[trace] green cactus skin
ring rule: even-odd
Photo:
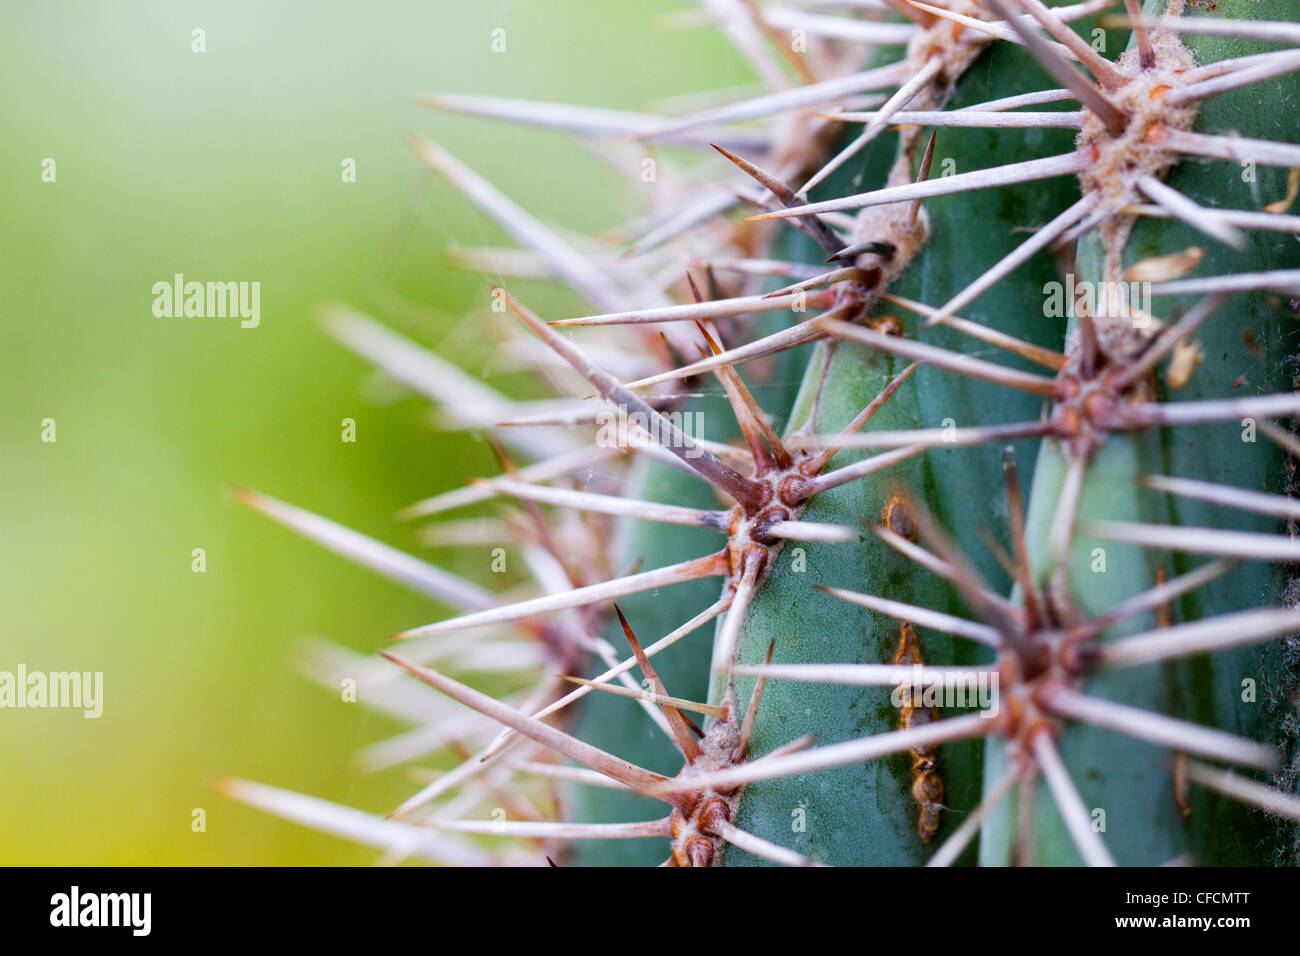
[[[1057,744],[1088,808],[1105,810],[1107,842],[1120,864],[1173,859],[1183,851],[1166,751],[1156,747],[1083,724],[1071,724]],[[1068,577],[1071,594],[1090,615],[1097,615],[1154,584],[1154,570],[1142,548],[1095,540],[1079,533],[1071,548]],[[1090,465],[1079,510],[1080,519],[1141,520],[1140,495],[1114,495],[1116,486],[1137,490],[1141,441],[1113,435]],[[1026,520],[1026,536],[1033,566],[1041,581],[1049,575],[1048,532],[1064,480],[1065,463],[1056,442],[1044,442],[1040,452]],[[1088,692],[1168,714],[1176,702],[1174,689],[1136,670],[1096,676],[1088,685]],[[1078,865],[1081,861],[1041,780],[1035,793],[1033,862],[1038,865]],[[980,847],[981,865],[1007,865],[1012,863],[1016,829],[1016,800],[1011,794],[985,822]],[[1004,745],[992,739],[986,748],[985,786],[989,789],[1008,769]],[[1141,615],[1106,633],[1112,638],[1150,628],[1156,623],[1153,615]],[[1105,548],[1106,573],[1092,573],[1093,548]]]
[[[1178,397],[1189,401],[1221,397],[1242,374],[1247,380],[1238,394],[1286,391],[1295,388],[1299,349],[1295,313],[1275,294],[1253,293],[1233,295],[1198,334],[1206,359]],[[1297,660],[1287,661],[1280,644],[1224,652],[1189,664],[1191,693],[1183,705],[1188,719],[1280,746],[1285,758],[1294,758],[1294,706],[1285,699],[1298,685]],[[1288,492],[1286,456],[1276,444],[1260,437],[1252,444],[1242,443],[1240,422],[1186,429],[1164,429],[1150,471],[1277,493]],[[1198,836],[1207,862],[1298,865],[1295,825],[1246,809],[1214,793],[1195,789],[1192,818],[1205,824]],[[1197,129],[1293,143],[1300,140],[1300,80],[1293,74],[1210,99],[1202,106]],[[1199,243],[1207,252],[1198,271],[1217,275],[1260,268],[1279,269],[1300,267],[1300,244],[1294,236],[1253,230],[1245,254],[1211,242],[1200,242],[1191,228],[1175,221],[1147,220],[1133,234],[1127,251],[1130,262]],[[1287,591],[1294,577],[1287,568],[1262,562],[1244,562],[1229,574],[1184,597],[1178,610],[1185,621],[1245,608],[1293,602]],[[1287,170],[1258,165],[1255,184],[1246,183],[1234,163],[1188,163],[1172,171],[1168,183],[1186,194],[1206,196],[1203,203],[1233,208],[1256,208],[1286,194]],[[1170,524],[1274,533],[1279,530],[1276,519],[1174,496],[1161,496],[1153,518]],[[1220,16],[1300,20],[1300,9],[1289,0],[1229,1],[1218,4]],[[1224,38],[1188,36],[1185,42],[1201,62],[1265,51],[1271,47]],[[1250,676],[1258,685],[1257,703],[1243,704],[1241,681]],[[1190,566],[1186,555],[1173,555],[1168,566],[1171,577]],[[1257,357],[1246,344],[1247,332],[1261,352]]]
[[[857,544],[807,545],[807,572],[795,574],[785,554],[750,612],[741,650],[741,662],[760,663],[770,641],[776,641],[774,663],[889,662],[899,639],[899,622],[814,591],[816,584],[872,593],[955,613],[960,609],[951,588],[868,534]],[[932,849],[920,840],[906,754],[879,761],[789,780],[767,781],[747,787],[737,825],[816,860],[844,865],[918,865]],[[968,278],[1010,251],[1020,240],[1010,231],[989,233],[989,220],[1030,223],[1049,218],[1077,198],[1077,186],[1067,179],[926,201],[931,238],[891,291],[916,301],[939,304],[960,290]],[[980,447],[938,451],[817,498],[807,511],[808,519],[856,525],[877,521],[891,490],[924,489],[924,498],[992,582],[1005,582],[1005,574],[987,555],[977,523],[968,520],[971,501],[1001,503],[1004,491],[1000,460]],[[768,682],[755,730],[754,750],[757,754],[808,732],[825,744],[897,728],[898,711],[889,701],[890,689]],[[922,366],[867,429],[937,428],[949,417],[958,422],[1028,420],[1037,415],[1039,400]],[[820,379],[822,349],[811,358],[809,375],[822,389],[816,432],[833,433],[861,409],[904,364],[856,347],[841,345],[824,379]],[[1051,262],[1033,261],[1011,282],[995,285],[967,315],[1041,345],[1057,345],[1062,331],[1041,319],[1040,285],[1055,275]],[[1041,130],[1028,138],[997,130],[942,130],[936,141],[933,171],[950,158],[958,170],[1014,162],[1069,147],[1069,133]],[[1033,63],[1022,51],[999,46],[985,53],[960,80],[950,109],[1023,92],[1023,74]],[[980,742],[957,742],[941,749],[940,764],[947,806],[968,810],[979,802]],[[959,639],[918,628],[926,662],[976,664],[979,651]],[[898,144],[892,135],[876,142],[851,188],[858,191],[883,181]],[[939,327],[927,339],[948,348],[969,348],[964,335]],[[920,322],[901,308],[881,302],[875,312],[899,316],[911,331]],[[751,865],[758,861],[746,853],[727,853],[723,865]],[[959,822],[956,814],[944,813],[936,844]],[[824,194],[841,195],[849,184],[832,181]],[[803,810],[805,830],[792,830],[794,810]],[[988,515],[988,530],[1005,525],[1005,515]],[[953,261],[972,263],[964,272],[952,269]],[[739,682],[742,701],[753,682]],[[836,464],[854,460],[842,452]]]
[[[1087,807],[1105,810],[1107,843],[1118,863],[1150,865],[1190,855],[1198,864],[1265,865],[1294,860],[1294,826],[1271,821],[1261,812],[1200,789],[1191,790],[1191,815],[1184,821],[1175,804],[1170,755],[1165,750],[1086,725],[1071,724],[1058,745]],[[1285,491],[1284,453],[1273,443],[1242,444],[1240,424],[1156,429],[1138,436],[1112,435],[1087,471],[1079,517],[1277,532],[1277,520],[1138,488],[1139,473],[1166,474],[1279,493]],[[1256,702],[1242,701],[1242,683],[1247,677],[1276,694],[1296,683],[1277,646],[1240,649],[1126,671],[1095,675],[1086,686],[1090,694],[1274,743],[1287,744],[1276,716],[1265,705],[1263,691]],[[1277,296],[1254,293],[1232,296],[1197,334],[1206,358],[1176,400],[1219,398],[1239,375],[1247,375],[1246,395],[1293,388],[1295,332]],[[1172,578],[1205,560],[1078,536],[1072,549],[1068,573],[1072,595],[1094,614],[1152,585],[1158,561]],[[1175,220],[1144,219],[1138,225],[1125,248],[1124,265],[1200,245],[1207,252],[1199,271],[1214,274],[1294,267],[1300,260],[1300,247],[1291,236],[1253,231],[1245,251],[1236,253]],[[1296,100],[1298,88],[1293,76],[1207,100],[1198,114],[1196,130],[1292,142],[1300,136],[1298,114],[1268,105]],[[1284,567],[1249,561],[1181,599],[1174,623],[1281,602],[1289,579]],[[1206,207],[1253,208],[1285,192],[1286,170],[1258,168],[1258,192],[1229,164],[1185,161],[1172,171],[1168,183]],[[1036,569],[1043,580],[1051,573],[1046,541],[1050,517],[1060,493],[1064,464],[1058,445],[1048,440],[1041,449],[1032,492],[1027,534],[1037,553]],[[1080,859],[1040,781],[1035,795],[1033,863],[1045,865],[1076,865]],[[1007,864],[1013,857],[1016,806],[1012,796],[988,819],[981,835],[981,864]],[[1261,52],[1268,48],[1238,40],[1187,35],[1184,41],[1200,63]],[[1240,18],[1295,18],[1294,3],[1223,0],[1220,14]],[[1079,279],[1100,281],[1100,245],[1090,235],[1080,242]],[[996,742],[989,747],[984,780],[989,786],[1006,771],[1005,749]],[[1106,633],[1103,641],[1155,625],[1150,614]],[[1105,549],[1106,573],[1091,571],[1093,548]],[[1245,343],[1247,329],[1262,352],[1255,357]]]
[[[742,641],[741,661],[761,662],[770,642],[776,642],[774,662],[872,662],[890,659],[898,642],[898,624],[813,589],[813,584],[860,590],[865,576],[879,592],[929,607],[943,600],[941,582],[914,574],[906,559],[866,532],[857,544],[788,543],[747,616]],[[839,864],[873,861],[897,866],[918,863],[923,845],[915,835],[917,807],[909,792],[911,781],[904,757],[889,761],[875,761],[811,775],[751,784],[746,790],[736,825],[820,861]],[[889,688],[865,689],[768,681],[751,742],[752,751],[761,754],[805,734],[815,734],[820,745],[896,728],[899,712],[889,703]],[[833,350],[816,413],[817,431],[830,434],[845,424],[901,369],[902,363],[842,343]],[[909,463],[817,496],[804,514],[806,520],[854,525],[878,516],[896,482],[921,479],[920,465]],[[918,428],[919,414],[907,403],[890,400],[872,421],[879,427]],[[938,638],[926,649],[938,659],[952,656],[951,639]],[[727,853],[727,864],[754,862],[747,854]],[[747,700],[753,679],[737,681],[741,700]],[[802,551],[805,570],[796,570],[795,555]]]
[[[914,567],[869,534],[853,545],[801,544],[807,570],[796,573],[790,544],[749,611],[741,646],[741,662],[758,663],[774,641],[776,663],[889,661],[898,639],[898,622],[824,595],[813,584],[859,590],[957,613],[962,607],[950,588]],[[1196,789],[1191,822],[1182,821],[1173,797],[1168,754],[1156,747],[1083,725],[1071,727],[1059,745],[1089,807],[1105,808],[1109,838],[1120,863],[1157,863],[1196,849],[1218,862],[1270,862],[1279,851],[1262,814]],[[747,786],[737,825],[819,861],[845,865],[917,865],[930,853],[918,836],[906,756]],[[921,488],[924,500],[989,581],[1006,587],[1006,578],[980,541],[980,532],[1006,526],[1001,458],[989,448],[932,451],[922,459],[817,497],[806,511],[807,520],[852,524],[875,521],[891,489]],[[944,302],[1019,242],[1010,229],[989,230],[986,225],[1044,222],[1079,196],[1077,182],[1059,180],[930,200],[930,240],[891,292],[926,303]],[[1155,520],[1162,503],[1175,523],[1213,525],[1213,507],[1137,489],[1133,481],[1142,470],[1201,478],[1280,491],[1282,455],[1272,446],[1258,456],[1238,455],[1228,441],[1219,467],[1211,468],[1195,435],[1114,436],[1090,467],[1079,519]],[[1090,692],[1254,737],[1269,730],[1262,705],[1249,712],[1234,706],[1241,673],[1271,673],[1259,660],[1280,653],[1249,648],[1202,662],[1164,664],[1160,681],[1138,671],[1104,675],[1089,684]],[[758,754],[807,733],[824,744],[894,729],[898,715],[885,689],[769,682],[751,742]],[[1039,400],[924,366],[868,427],[874,429],[937,427],[948,417],[959,423],[1033,419]],[[1202,328],[1208,358],[1184,394],[1213,398],[1242,362],[1241,318],[1249,318],[1272,375],[1259,391],[1289,386],[1289,352],[1274,314],[1257,294],[1228,303],[1233,312]],[[815,431],[829,434],[845,423],[905,364],[854,346],[837,344],[828,367],[823,343],[810,358],[804,392],[820,391]],[[1064,322],[1043,315],[1043,285],[1058,276],[1050,258],[1041,254],[964,310],[966,316],[1040,345],[1061,347]],[[1083,606],[1095,615],[1154,583],[1154,558],[1142,548],[1076,537],[1070,567],[1088,569],[1094,547],[1105,547],[1108,574],[1071,573],[1072,590]],[[952,157],[958,169],[1001,164],[1064,151],[1072,134],[1055,131],[944,130],[936,148],[936,164]],[[641,714],[599,698],[586,705],[590,739],[671,773],[673,754]],[[1182,600],[1185,620],[1253,605],[1279,594],[1284,580],[1273,566],[1245,563],[1232,574]],[[1040,570],[1046,567],[1046,535],[1065,466],[1053,442],[1042,442],[1034,475],[1033,441],[1017,447],[1024,482],[1032,487],[1027,534]],[[1296,137],[1275,111],[1250,110],[1261,122],[1242,125],[1242,97],[1294,97],[1294,78],[1284,78],[1276,91],[1257,87],[1205,103],[1197,128],[1287,141]],[[1033,61],[1021,50],[1000,46],[988,51],[962,79],[950,108],[1021,92]],[[947,806],[967,810],[979,803],[980,742],[944,746],[939,759]],[[1175,170],[1171,185],[1232,209],[1259,205],[1236,178],[1194,162]],[[1254,256],[1236,257],[1213,245],[1205,266],[1214,272],[1284,267],[1296,259],[1294,239],[1256,233]],[[1125,263],[1207,243],[1178,221],[1144,220],[1130,240]],[[1054,865],[1080,862],[1048,799],[1036,808],[1035,863]],[[883,136],[867,151],[850,186],[842,174],[820,189],[828,197],[882,183],[896,150],[896,136]],[[1009,863],[1016,802],[1009,798],[985,825],[978,859],[985,864]],[[692,552],[680,530],[648,525],[631,540],[650,563],[658,539],[664,561]],[[709,650],[703,643],[677,653],[668,683],[697,693]],[[578,860],[653,862],[660,848],[629,840],[613,847],[583,845]],[[921,630],[927,663],[973,663],[981,656],[957,640]],[[1258,45],[1190,36],[1185,42],[1203,61],[1258,52]],[[606,816],[604,805],[633,798],[584,792],[582,819],[630,819],[617,804]],[[1259,195],[1276,196],[1285,191],[1285,171],[1259,168]],[[989,787],[1003,772],[1002,746],[994,741],[984,762],[983,784]],[[938,328],[926,340],[958,351],[971,343],[954,330]],[[652,763],[624,723],[636,719],[641,737],[669,763]],[[1110,639],[1153,626],[1150,614],[1107,632]],[[995,504],[982,529],[969,516],[970,501]],[[629,600],[644,620],[654,620],[656,596]],[[706,607],[715,592],[695,584],[689,613]],[[804,261],[820,261],[821,251],[799,236],[784,245],[803,248]],[[734,850],[724,855],[724,865],[754,865],[757,858]],[[1170,577],[1190,568],[1186,558],[1164,555]],[[798,427],[809,409],[797,406],[787,430]],[[1034,370],[1028,361],[999,355],[1005,364]],[[1251,15],[1272,20],[1284,11],[1260,8]],[[1260,530],[1271,530],[1270,519],[1245,519]],[[740,699],[745,701],[753,679],[739,680]],[[1209,826],[1224,811],[1233,825]],[[940,839],[955,825],[946,813]],[[904,313],[882,302],[875,312]],[[674,625],[658,611],[663,632]]]

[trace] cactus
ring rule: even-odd
[[[595,314],[546,321],[498,285],[490,309],[543,348],[559,401],[514,401],[367,317],[335,308],[329,330],[389,374],[434,399],[451,427],[492,430],[503,473],[411,506],[413,519],[495,500],[503,517],[432,523],[433,541],[477,547],[500,540],[530,572],[503,594],[259,493],[239,492],[248,504],[343,555],[419,590],[457,613],[411,630],[373,660],[320,646],[307,665],[324,682],[354,676],[365,700],[418,723],[388,748],[388,763],[457,755],[385,818],[244,780],[223,782],[225,793],[279,815],[405,856],[452,864],[903,865],[1297,863],[1299,657],[1292,473],[1300,444],[1281,420],[1300,418],[1293,323],[1300,308],[1300,218],[1289,211],[1300,184],[1295,0],[1167,1],[1097,0],[1049,8],[1037,0],[891,0],[861,17],[718,1],[706,4],[770,90],[672,118],[468,96],[429,97],[428,106],[712,155],[718,178],[697,191],[666,175],[652,214],[597,241],[571,243],[426,138],[413,148],[519,242],[523,253],[468,250],[465,262],[567,283]],[[430,687],[435,715],[411,702]]]

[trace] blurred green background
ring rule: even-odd
[[[437,618],[443,610],[325,552],[234,503],[225,487],[235,482],[275,495],[414,551],[415,529],[392,520],[396,509],[490,467],[490,454],[472,436],[435,434],[423,402],[376,382],[368,367],[319,331],[318,307],[331,299],[360,307],[478,372],[491,352],[474,315],[487,304],[485,280],[449,270],[442,257],[450,242],[498,244],[505,240],[442,181],[433,181],[394,269],[375,279],[421,173],[403,138],[408,130],[427,132],[542,217],[576,230],[606,228],[638,210],[635,185],[560,136],[426,113],[412,102],[416,92],[460,91],[636,108],[679,93],[749,82],[752,77],[714,30],[660,31],[675,3],[510,2],[43,2],[6,2],[0,15],[0,294],[0,475],[0,669],[104,671],[104,715],[96,721],[62,710],[0,710],[0,864],[339,864],[372,862],[376,853],[267,817],[219,797],[207,786],[215,775],[239,775],[375,810],[390,810],[413,786],[400,771],[364,778],[349,763],[355,749],[402,728],[307,683],[293,668],[294,638],[317,634],[362,651],[380,647],[389,633]],[[151,287],[178,272],[197,280],[261,282],[261,327],[242,330],[237,319],[154,317]],[[562,291],[532,289],[530,303],[545,309],[575,305]],[[342,418],[357,419],[357,443],[340,441]],[[191,572],[192,548],[206,549],[207,573]],[[491,53],[490,32],[506,29],[507,52]],[[57,420],[57,443],[41,442],[41,421]],[[354,157],[358,181],[342,183],[340,163]],[[207,832],[191,832],[191,811],[206,809]],[[43,159],[56,160],[57,181],[41,182]],[[193,29],[206,31],[206,53],[191,51]]]

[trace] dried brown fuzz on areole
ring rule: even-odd
[[[937,744],[908,748],[913,780],[911,792],[919,808],[917,830],[920,839],[925,843],[930,843],[938,833],[945,787],[937,769]],[[901,703],[898,725],[900,731],[927,725],[939,719],[937,709],[923,704],[923,688],[911,688],[905,684],[899,688]],[[900,640],[892,660],[893,665],[921,667],[924,663],[915,629],[905,621],[900,624]]]
[[[711,866],[720,862],[727,844],[718,830],[718,823],[729,823],[734,819],[739,803],[740,788],[705,787],[698,791],[686,794],[671,812],[671,855],[667,865],[675,867]],[[693,776],[734,767],[740,756],[737,751],[743,747],[739,727],[730,717],[711,726],[700,743],[702,755],[684,768],[678,779],[688,780]]]
[[[881,511],[881,522],[884,527],[903,538],[913,542],[916,538],[917,529],[909,507],[907,497],[899,492],[890,495]]]
[[[1141,201],[1140,180],[1148,176],[1161,180],[1178,156],[1160,145],[1167,130],[1190,131],[1197,113],[1195,102],[1177,106],[1167,102],[1169,92],[1188,86],[1183,75],[1197,64],[1176,33],[1157,32],[1150,35],[1155,64],[1144,69],[1139,49],[1133,48],[1122,54],[1113,66],[1129,82],[1107,93],[1108,100],[1121,111],[1126,121],[1122,132],[1113,135],[1097,112],[1084,108],[1082,127],[1076,141],[1079,148],[1086,150],[1091,162],[1079,177],[1085,194],[1101,197],[1101,210],[1111,214],[1099,229],[1107,252],[1105,274],[1109,282],[1120,279],[1122,250],[1137,218],[1116,214],[1121,207]]]

